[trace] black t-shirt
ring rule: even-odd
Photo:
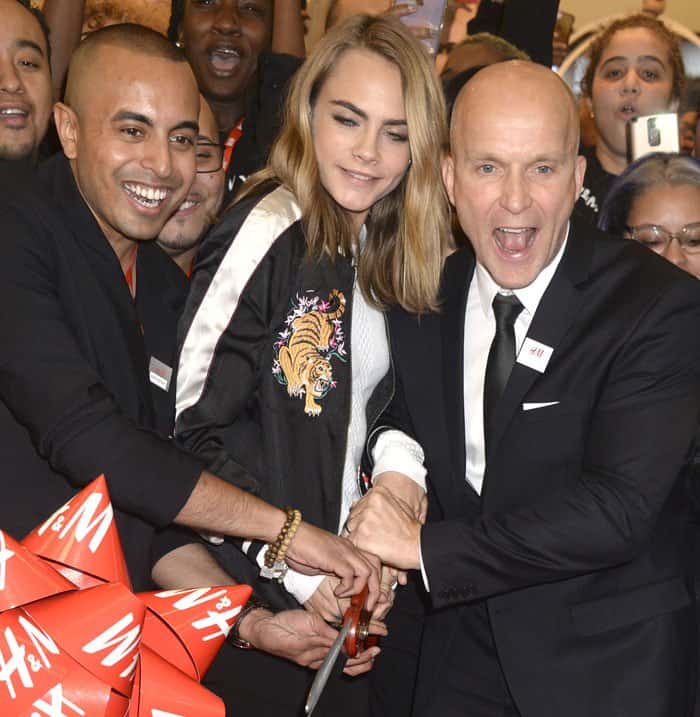
[[[577,215],[583,218],[590,224],[597,225],[600,210],[612,183],[616,177],[603,169],[595,153],[595,148],[582,148],[580,152],[587,160],[587,165],[582,192],[575,205],[574,210]]]
[[[262,52],[259,59],[257,82],[247,103],[243,127],[243,133],[233,149],[230,164],[228,168],[223,207],[227,206],[247,176],[263,168],[267,160],[270,149],[281,128],[283,116],[283,109],[290,80],[302,62],[300,58],[278,53]],[[226,140],[229,132],[222,132],[221,137],[222,145]]]
[[[9,189],[16,187],[22,182],[26,183],[27,188],[31,186],[31,182],[36,168],[35,164],[32,159],[28,158],[15,160],[5,159],[0,159],[0,187]]]

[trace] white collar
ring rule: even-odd
[[[357,242],[353,245],[352,252],[352,265],[356,267],[361,253],[365,246],[367,238],[367,229],[366,224],[363,224],[358,235]]]

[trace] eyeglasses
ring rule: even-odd
[[[198,140],[196,143],[196,169],[197,173],[212,173],[223,169],[223,149],[220,145],[213,142]]]
[[[681,249],[688,254],[700,254],[700,221],[683,226],[679,232],[675,233],[670,232],[662,226],[649,224],[626,228],[625,236],[641,243],[653,250],[660,253],[666,250],[672,240],[676,239]]]

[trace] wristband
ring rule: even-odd
[[[251,596],[248,601],[239,614],[236,620],[233,624],[226,639],[233,646],[239,649],[248,650],[253,649],[253,645],[249,641],[245,640],[240,637],[240,625],[243,619],[251,612],[258,609],[272,610],[271,606],[258,598]]]

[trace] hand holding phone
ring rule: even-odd
[[[678,117],[676,113],[664,113],[652,115],[635,117],[630,120],[627,126],[628,132],[628,153],[632,161],[652,152],[678,153],[680,149],[680,143]]]
[[[439,43],[446,8],[447,0],[416,0],[416,2],[407,3],[403,2],[395,2],[386,14],[396,16],[424,43],[432,55],[436,54]]]

